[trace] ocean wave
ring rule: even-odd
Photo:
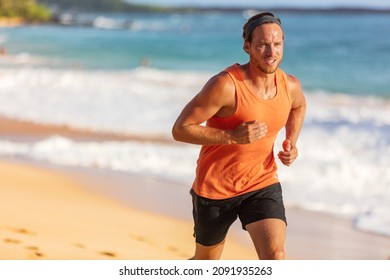
[[[173,121],[180,111],[182,106],[192,97],[193,93],[199,91],[199,85],[205,81],[204,75],[182,74],[151,69],[138,68],[132,71],[115,72],[99,71],[67,70],[44,68],[25,68],[4,69],[0,81],[0,114],[13,118],[49,124],[65,124],[71,126],[96,130],[130,133],[163,134],[169,131]]]
[[[93,20],[92,25],[94,27],[104,29],[133,29],[133,27],[134,23],[131,21],[123,19],[120,20],[107,17],[103,16],[98,16]]]
[[[159,144],[152,142],[123,141],[119,142],[113,141],[98,142],[88,141],[78,142],[71,139],[59,136],[53,136],[45,139],[34,142],[21,142],[5,140],[0,140],[0,155],[4,156],[33,159],[34,160],[68,166],[92,168],[123,172],[129,172],[141,175],[169,179],[185,183],[189,183],[194,174],[196,158],[199,150],[196,146],[190,147],[183,145]]]
[[[55,69],[47,67],[18,67],[16,68],[3,68],[0,80],[0,114],[13,118],[43,123],[66,125],[97,130],[131,133],[158,134],[170,133],[170,127],[186,103],[196,94],[211,75],[210,73],[167,71],[142,67],[127,71],[114,71],[63,69]],[[305,125],[310,126],[320,126],[331,129],[338,126],[361,126],[367,129],[382,128],[388,131],[390,124],[390,100],[379,97],[360,97],[340,93],[336,94],[323,91],[306,92],[308,107]]]
[[[307,92],[308,106],[308,112],[307,117],[308,121],[315,124],[319,123],[326,124],[339,124],[362,125],[385,126],[390,126],[390,100],[382,97],[367,95],[366,97],[358,96],[342,93],[336,93],[317,90],[318,91]]]
[[[55,65],[56,61],[57,60],[51,59],[49,59],[41,56],[33,55],[27,52],[20,52],[22,53],[12,54],[8,54],[6,53],[2,55],[0,55],[0,63],[1,67],[21,67],[28,66],[26,67],[33,66],[40,66]],[[6,48],[4,51],[7,52]]]
[[[167,30],[178,29],[182,28],[181,23],[181,17],[171,16],[171,20],[164,20],[157,18],[142,19],[142,17],[136,16],[137,17],[114,15],[116,14],[99,14],[79,13],[81,14],[73,13],[64,13],[60,15],[59,14],[58,19],[59,23],[66,26],[80,26],[96,28],[100,29],[119,30],[127,30],[131,31],[136,32],[143,30],[152,31],[162,31]]]

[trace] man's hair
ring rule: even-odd
[[[245,41],[249,41],[249,43],[252,39],[252,33],[257,26],[268,23],[273,23],[278,24],[282,29],[281,20],[272,13],[270,12],[261,12],[257,14],[248,19],[248,20],[243,27],[243,37]]]

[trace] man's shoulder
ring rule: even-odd
[[[289,82],[294,83],[298,83],[298,84],[300,83],[299,79],[295,76],[291,74],[286,74],[287,77]]]
[[[294,88],[299,87],[301,86],[300,81],[297,77],[291,74],[285,72],[280,68],[278,68],[278,70],[285,78],[289,85],[289,88]]]
[[[208,83],[213,86],[222,88],[227,89],[234,87],[234,83],[232,74],[228,71],[226,69],[211,77],[211,78]]]
[[[240,69],[241,65],[237,63],[235,63],[225,68],[225,70],[221,72],[234,72]]]
[[[228,72],[224,70],[216,74],[209,79],[201,91],[201,95],[205,98],[210,98],[225,99],[229,100],[233,97],[234,99],[235,88],[235,84],[232,77],[231,76]]]
[[[300,80],[296,77],[290,74],[287,74],[287,79],[289,86],[290,89],[292,90],[296,90],[301,91],[301,85]]]

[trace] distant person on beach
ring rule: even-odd
[[[268,12],[262,12],[250,18],[243,27],[244,50],[249,56],[249,62],[243,65],[234,64],[210,79],[201,90],[185,107],[174,124],[172,132],[175,140],[195,144],[202,145],[197,165],[196,176],[191,191],[193,202],[194,234],[196,243],[195,254],[192,259],[219,259],[222,253],[227,232],[234,221],[239,217],[243,227],[250,235],[260,259],[285,259],[286,221],[281,186],[278,180],[277,167],[273,150],[275,140],[279,131],[284,127],[286,131],[285,139],[278,154],[279,160],[285,165],[290,166],[298,156],[297,142],[304,119],[306,103],[299,80],[293,76],[286,74],[279,68],[283,55],[284,35],[280,19]]]
[[[6,56],[7,54],[7,49],[4,47],[0,47],[0,56]]]

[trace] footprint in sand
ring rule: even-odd
[[[33,258],[39,258],[44,257],[44,255],[39,249],[37,246],[26,246],[24,247],[29,253],[30,251],[29,255]],[[23,228],[8,228],[7,230],[14,233],[26,235],[36,236],[36,233],[27,229]],[[22,245],[22,241],[17,239],[10,238],[6,238],[2,240],[6,243],[13,244],[18,244]]]
[[[168,245],[167,250],[176,254],[181,257],[186,258],[188,258],[187,254],[186,254],[182,252],[180,252],[180,249],[178,247],[174,246],[169,246]]]
[[[25,248],[30,251],[31,251],[34,257],[43,257],[44,255],[44,254],[40,252],[38,247],[36,246],[26,246]]]
[[[19,240],[8,238],[6,238],[2,240],[6,243],[18,244],[22,242]]]
[[[130,238],[140,242],[145,243],[150,245],[154,245],[154,243],[150,240],[149,240],[142,236],[130,233],[129,236]],[[181,250],[177,247],[172,245],[165,248],[167,249],[167,250],[176,254],[181,257],[186,258],[188,258],[187,254],[182,252],[179,251]]]
[[[168,251],[174,252],[178,252],[180,250],[176,247],[172,246],[169,246],[167,247]]]
[[[73,243],[72,245],[75,247],[82,249],[85,249],[86,248],[85,245],[84,245],[80,243]]]
[[[97,252],[101,255],[106,256],[114,258],[117,256],[115,253],[110,252],[106,251],[101,251],[103,252]]]
[[[5,230],[10,231],[14,233],[30,235],[36,235],[35,233],[26,229],[22,228],[10,228]],[[2,240],[6,243],[10,243],[17,244],[21,243],[21,241],[16,239],[8,238],[6,238]]]
[[[26,229],[22,228],[17,228],[19,229],[11,229],[13,232],[21,234],[30,235],[36,235],[36,233]]]
[[[99,254],[107,257],[116,258],[117,256],[117,254],[112,252],[106,251],[99,251],[101,252],[96,252]],[[73,242],[75,243],[72,243],[72,247],[73,246],[80,249],[84,249],[88,250],[85,245],[77,242]]]
[[[129,236],[130,238],[140,242],[149,244],[153,245],[153,242],[145,238],[145,237],[134,234],[131,234],[130,232]]]

